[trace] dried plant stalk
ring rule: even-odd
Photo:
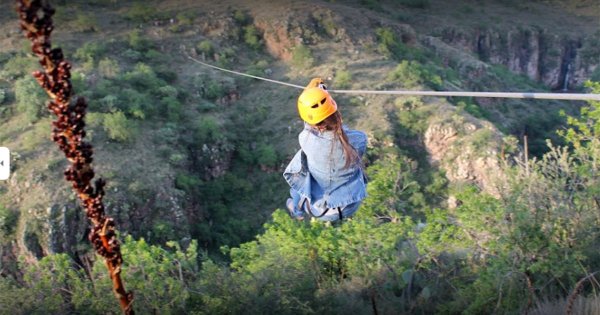
[[[47,2],[39,0],[17,0],[17,10],[20,20],[20,24],[28,39],[32,41],[32,50],[38,57],[44,71],[35,71],[33,75],[51,99],[48,103],[49,110],[56,115],[57,119],[53,122],[52,139],[64,153],[70,164],[64,173],[66,180],[72,183],[73,188],[81,201],[92,226],[88,237],[98,255],[103,257],[108,268],[113,285],[114,292],[119,301],[124,314],[134,314],[132,306],[133,294],[125,290],[123,282],[120,276],[122,261],[119,242],[116,237],[114,220],[105,214],[103,201],[105,183],[101,178],[90,184],[95,174],[91,165],[92,159],[92,146],[82,140],[85,136],[84,124],[84,118],[87,106],[85,99],[80,97],[71,105],[71,99],[73,92],[70,76],[71,64],[65,60],[61,48],[51,48],[50,36],[53,29],[52,17],[54,10]]]
[[[600,273],[600,271],[596,271],[579,280],[575,285],[574,289],[572,291],[567,300],[567,306],[566,304],[565,314],[570,315],[572,315],[575,302],[577,298],[581,292],[583,288],[583,284],[587,281],[594,278],[596,274]]]

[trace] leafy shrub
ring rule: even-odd
[[[0,64],[3,64],[9,60],[13,57],[11,53],[7,52],[0,52]]]
[[[113,59],[109,58],[104,58],[98,62],[98,70],[99,74],[105,78],[109,78],[113,79],[119,76],[121,70],[119,65],[117,61]]]
[[[193,82],[195,87],[201,96],[205,98],[210,100],[214,100],[218,99],[222,97],[231,91],[235,89],[235,83],[232,79],[224,78],[220,80],[204,75],[199,75],[194,78]]]
[[[19,217],[19,212],[10,209],[0,204],[0,243],[3,244],[10,239],[10,236],[15,232]]]
[[[360,218],[384,217],[393,220],[398,220],[404,215],[419,213],[425,205],[423,193],[421,191],[422,187],[417,181],[415,177],[416,169],[416,164],[404,156],[402,156],[397,152],[392,151],[387,153],[385,158],[379,160],[373,165],[367,169],[370,182],[367,188],[368,197],[364,200],[363,205],[355,217]]]
[[[85,62],[88,61],[93,61],[98,60],[101,56],[105,54],[106,50],[106,46],[99,42],[85,42],[81,47],[77,49],[74,55],[77,60]]]
[[[486,128],[483,128],[478,130],[474,133],[470,135],[470,139],[471,143],[472,144],[476,151],[480,152],[486,148],[490,146],[489,145],[493,138],[494,134],[491,130]]]
[[[185,154],[178,152],[173,152],[168,158],[168,160],[170,164],[178,167],[184,167],[187,160],[187,156]]]
[[[18,55],[9,59],[2,67],[0,71],[0,78],[3,78],[7,80],[13,80],[19,77],[27,75],[34,71],[38,66],[35,58],[27,56],[22,56]]]
[[[428,117],[432,114],[429,110],[422,108],[417,107],[412,109],[411,106],[415,106],[419,106],[420,100],[415,103],[410,101],[403,104],[409,108],[408,109],[397,112],[398,120],[399,124],[397,132],[403,137],[409,137],[424,134],[428,127]]]
[[[236,56],[236,52],[233,48],[227,47],[228,48],[221,49],[217,56],[217,62],[219,66],[224,67],[229,67],[233,61],[235,61]]]
[[[255,62],[249,66],[248,67],[246,71],[249,74],[257,76],[261,76],[265,75],[265,72],[269,65],[267,61],[265,60],[260,60],[256,62]]]
[[[600,55],[600,30],[597,30],[588,40],[584,41],[583,46],[581,50],[581,56],[584,61],[592,64],[597,61],[597,56]],[[597,82],[600,80],[591,79]],[[596,70],[600,69],[597,66]]]
[[[125,116],[123,112],[119,111],[115,111],[115,112],[104,114],[103,125],[104,129],[108,134],[109,138],[117,141],[124,142],[128,141],[132,139],[134,135],[134,127],[132,122]]]
[[[166,123],[162,128],[158,129],[154,136],[154,140],[156,144],[174,143],[179,140],[179,132],[176,124],[170,123]],[[172,150],[169,148],[167,148],[167,152],[163,155],[166,157],[170,156]]]
[[[379,311],[397,313],[402,302],[401,290],[412,284],[414,292],[420,292],[422,288],[415,282],[404,281],[400,280],[402,274],[412,262],[413,258],[408,249],[400,245],[406,237],[412,223],[408,220],[390,224],[377,224],[375,220],[351,220],[336,228],[327,223],[315,221],[308,224],[296,224],[282,211],[276,211],[273,215],[273,220],[265,226],[265,232],[254,240],[230,251],[233,271],[227,281],[220,281],[224,285],[214,287],[205,292],[202,299],[211,301],[217,297],[227,296],[223,303],[229,311],[236,313],[244,309],[251,313],[260,313],[263,308],[278,313],[293,313],[299,310],[303,313],[320,312],[334,314],[346,314],[352,309],[361,313],[369,313],[370,300],[368,295],[353,294],[347,291],[357,290],[366,292],[373,290],[384,296],[379,302],[388,301],[389,305],[378,304]],[[325,283],[335,283],[338,288],[330,287],[324,290],[337,298],[330,303],[324,303],[316,292],[316,288]],[[256,291],[250,288],[270,281],[274,281],[287,290]],[[233,287],[242,288],[238,295],[220,295]],[[210,307],[220,307],[209,310],[215,313],[224,312],[224,307],[211,302]],[[367,280],[377,276],[378,284],[371,286]],[[246,300],[255,301],[261,293],[260,303],[246,304]],[[210,274],[218,274],[214,267],[210,267]],[[296,297],[288,302],[288,294]],[[202,287],[206,287],[212,281],[206,281]],[[252,277],[242,276],[250,272]],[[384,288],[390,288],[387,293]],[[390,294],[395,291],[397,295]]]
[[[15,86],[16,110],[26,114],[28,121],[33,122],[37,120],[43,112],[45,102],[48,98],[47,94],[46,94],[33,77],[26,77],[16,81]]]
[[[201,99],[197,106],[198,110],[203,111],[210,111],[215,109],[218,108],[217,104],[216,104],[213,102],[202,100]]]
[[[241,25],[245,25],[249,23],[251,21],[251,17],[245,12],[241,10],[238,9],[233,12],[233,18],[237,23]]]
[[[178,78],[178,74],[169,67],[166,65],[156,65],[154,69],[157,76],[161,79],[165,81],[170,84],[172,84],[176,82]]]
[[[388,79],[399,83],[408,88],[414,88],[422,84],[426,83],[430,85],[434,88],[438,88],[442,86],[442,81],[441,77],[432,73],[425,67],[417,61],[410,61],[404,60],[388,75]]]
[[[379,43],[378,49],[380,53],[381,53],[390,58],[398,48],[400,44],[399,45],[399,40],[391,29],[387,28],[376,28],[376,33]]]
[[[213,142],[223,136],[220,130],[220,128],[216,120],[210,117],[202,117],[197,121],[194,133],[194,141],[196,144],[201,146],[203,144]]]
[[[170,97],[177,98],[177,97],[179,93],[178,89],[175,87],[170,85],[166,85],[159,88],[158,89],[158,94],[164,97]]]
[[[484,116],[481,108],[477,105],[470,102],[460,101],[457,103],[457,107],[461,110],[463,110],[467,112],[473,116],[479,118],[483,118]]]
[[[72,259],[66,254],[57,254],[45,257],[36,264],[29,265],[23,278],[26,288],[14,293],[21,298],[2,299],[4,310],[21,311],[25,313],[34,313],[42,308],[44,312],[57,313],[67,313],[71,312],[91,314],[109,313],[119,313],[119,308],[113,295],[104,292],[111,292],[111,281],[101,260],[91,260],[93,265],[86,265],[85,269],[75,265]],[[186,312],[186,301],[191,297],[187,285],[194,281],[194,275],[198,270],[197,261],[198,257],[196,241],[192,241],[184,251],[176,242],[167,242],[165,248],[149,244],[143,239],[135,240],[129,236],[123,242],[121,248],[124,257],[123,274],[127,274],[126,283],[128,289],[135,290],[137,299],[136,311],[143,313],[158,313],[177,314]],[[1,281],[0,288],[14,288]],[[70,291],[69,295],[63,296],[60,292]],[[23,304],[23,299],[29,302]]]
[[[137,51],[141,52],[145,51],[151,47],[152,46],[150,42],[147,38],[140,30],[136,29],[127,34],[128,38],[128,43],[131,48]]]
[[[153,64],[163,64],[168,62],[169,58],[168,56],[155,49],[148,49],[144,55],[143,55],[146,62]]]
[[[204,40],[200,42],[199,42],[196,47],[198,51],[208,57],[212,56],[214,49],[212,42],[209,40]]]
[[[337,88],[343,89],[351,86],[352,76],[350,72],[346,70],[338,70],[335,75],[334,82]]]
[[[6,91],[4,89],[0,89],[0,106],[6,99]]]
[[[129,48],[130,49],[126,49],[122,54],[123,57],[132,61],[138,61],[142,60],[143,54],[140,52],[136,50]]]
[[[201,185],[201,180],[199,179],[195,176],[185,173],[180,173],[176,175],[175,180],[175,186],[176,188],[187,192],[194,193],[198,190],[200,183]]]
[[[176,19],[179,25],[182,26],[189,26],[193,25],[194,19],[197,14],[196,12],[190,11],[185,11],[181,12],[176,15]]]
[[[257,151],[257,163],[262,166],[269,167],[274,167],[276,166],[278,161],[278,157],[274,147],[272,145],[266,144],[262,144],[258,146]]]
[[[126,11],[125,16],[128,20],[138,23],[147,22],[157,18],[158,14],[157,8],[153,5],[149,5],[146,3],[136,3]]]
[[[318,23],[325,32],[325,33],[331,37],[335,37],[338,33],[336,22],[333,18],[331,14],[324,12],[318,11],[313,13],[313,17],[316,19]]]
[[[120,102],[118,102],[120,109],[125,111],[137,118],[143,119],[147,116],[151,117],[156,111],[156,109],[152,107],[153,101],[150,95],[142,93],[135,89],[126,88],[121,91]]]
[[[182,104],[175,97],[171,96],[166,96],[161,99],[162,104],[166,110],[167,115],[167,119],[170,121],[175,122],[180,120],[182,112]]]
[[[92,128],[101,127],[103,124],[105,114],[100,113],[96,112],[91,112],[91,111],[86,114],[85,119],[86,125]]]
[[[224,86],[218,82],[214,81],[209,81],[207,86],[206,87],[204,96],[209,99],[214,100],[221,97],[225,95],[226,92]]]
[[[164,81],[158,78],[152,67],[146,64],[142,63],[137,63],[133,70],[125,73],[122,78],[125,82],[136,89],[141,91],[156,90],[161,86],[166,85]]]
[[[244,42],[250,47],[255,50],[257,50],[261,48],[262,43],[257,29],[252,25],[248,25],[250,26],[246,26],[243,28],[244,34]]]
[[[308,68],[312,66],[314,62],[314,57],[313,59],[312,53],[309,48],[304,45],[300,44],[293,48],[292,53],[292,65],[298,68]]]
[[[399,82],[403,87],[410,88],[414,88],[423,83],[423,79],[422,66],[417,62],[404,60],[388,75],[388,79],[394,81]]]
[[[425,63],[429,58],[425,57],[423,52],[417,48],[405,44],[396,34],[392,29],[385,27],[376,29],[376,34],[379,44],[376,49],[382,54],[388,58],[392,58],[396,60],[417,60]]]

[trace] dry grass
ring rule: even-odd
[[[595,315],[600,314],[600,295],[586,297],[580,296],[575,300],[573,307],[573,314],[582,315]],[[538,302],[536,306],[529,314],[532,315],[564,315],[568,302],[566,297],[562,299],[553,301],[546,301]]]

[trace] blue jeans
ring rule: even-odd
[[[318,218],[319,219],[325,221],[334,221],[339,220],[340,216],[337,208],[333,208],[325,209],[314,203],[310,205],[312,213],[318,216],[327,211],[324,215]],[[302,216],[304,211],[308,213],[308,210],[305,204],[302,210],[298,208],[301,200],[301,196],[294,189],[290,189],[290,193],[294,206],[293,212],[295,216]],[[343,219],[348,218],[352,216],[358,209],[362,201],[358,201],[347,205],[339,209]]]

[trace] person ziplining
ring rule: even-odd
[[[326,221],[335,221],[350,217],[356,212],[362,201],[366,196],[366,189],[367,179],[364,173],[361,159],[366,150],[367,137],[364,132],[350,129],[343,125],[342,116],[335,101],[328,92],[321,78],[314,78],[299,96],[297,104],[299,115],[305,123],[304,128],[298,136],[301,149],[295,155],[283,173],[284,178],[290,186],[290,196],[287,200],[286,205],[291,217],[300,220],[304,219],[304,214]]]
[[[342,125],[342,119],[335,102],[329,93],[345,94],[414,96],[502,98],[600,101],[600,94],[570,93],[510,92],[439,91],[405,90],[327,90],[321,78],[315,78],[305,87],[291,83],[262,77],[219,67],[199,60],[184,52],[185,56],[192,61],[205,67],[236,75],[303,90],[298,100],[298,112],[305,124],[299,138],[301,147],[284,171],[283,176],[290,186],[290,197],[285,204],[292,218],[303,219],[305,213],[322,220],[334,221],[349,217],[355,213],[366,194],[366,180],[360,159],[366,150],[366,136],[363,132],[349,129]]]

